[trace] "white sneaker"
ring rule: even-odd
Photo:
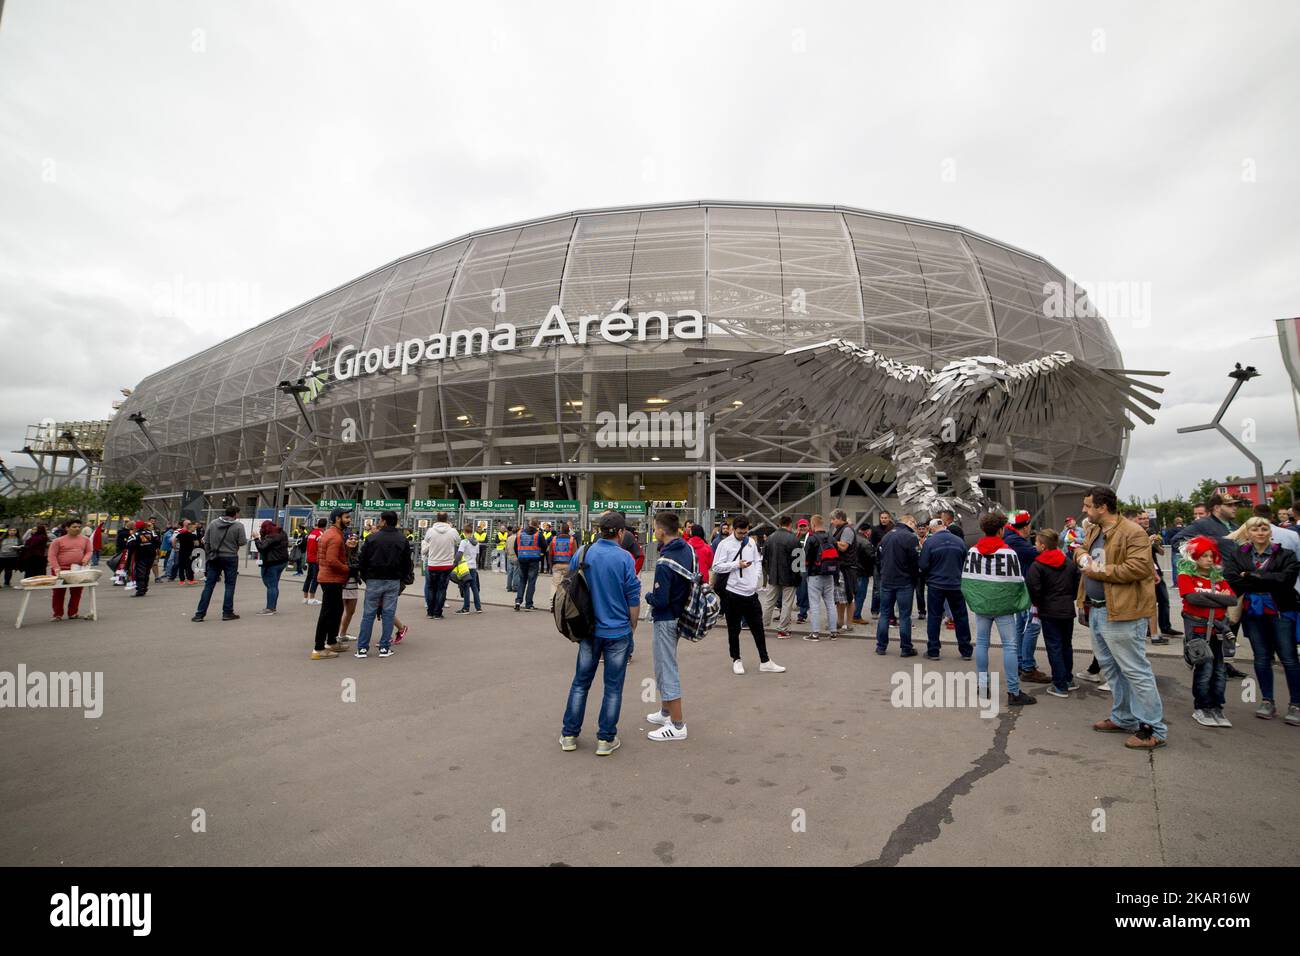
[[[733,661],[732,669],[734,674],[739,675],[743,675],[745,671],[742,661],[738,659]]]
[[[1222,708],[1216,708],[1211,711],[1218,727],[1231,728],[1232,724],[1228,718],[1224,714]]]
[[[761,672],[774,673],[781,673],[786,671],[785,667],[777,664],[773,661],[769,660],[769,661],[761,663],[759,669]]]
[[[649,732],[647,735],[650,740],[655,741],[683,740],[687,738],[687,727],[685,723],[678,730],[669,719],[669,722],[663,725],[657,730]]]
[[[312,605],[320,605],[321,601],[318,599],[311,599],[307,601],[307,604]]]
[[[1094,683],[1100,683],[1104,680],[1099,674],[1094,674],[1086,671],[1075,675],[1078,678]]]
[[[1219,727],[1218,722],[1212,714],[1202,709],[1194,709],[1192,716],[1195,721],[1202,726],[1213,727]]]
[[[1108,682],[1103,681],[1099,684],[1097,689],[1104,692],[1111,693],[1111,688]]]
[[[646,720],[651,723],[661,726],[671,723],[671,718],[662,714],[661,711],[656,711],[646,716]]]

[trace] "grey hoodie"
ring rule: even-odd
[[[208,557],[238,557],[248,542],[247,532],[243,524],[236,519],[221,515],[206,528],[204,535],[204,544],[205,552]]]

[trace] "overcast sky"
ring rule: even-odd
[[[670,3],[90,2],[6,0],[0,29],[0,327],[8,372],[0,377],[0,453],[15,465],[26,425],[41,419],[105,418],[120,387],[392,259],[472,230],[578,208],[705,198],[836,203],[959,224],[1042,255],[1076,280],[1140,294],[1111,324],[1129,367],[1170,369],[1166,409],[1134,435],[1122,494],[1187,493],[1202,476],[1243,473],[1247,462],[1217,435],[1176,436],[1176,427],[1208,421],[1226,391],[1235,360],[1260,368],[1224,421],[1247,437],[1269,471],[1300,452],[1290,390],[1272,320],[1300,314],[1299,7],[1296,3]]]

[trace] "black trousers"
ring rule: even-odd
[[[740,660],[739,637],[742,625],[747,626],[751,631],[761,662],[767,662],[769,659],[766,647],[761,604],[757,595],[742,596],[724,591],[724,613],[727,621],[729,650],[733,660]]]
[[[337,638],[344,608],[342,594],[343,584],[320,582],[319,587],[322,601],[315,634],[315,650],[320,651],[325,649],[327,643],[332,646],[337,644]]]

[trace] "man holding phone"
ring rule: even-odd
[[[732,535],[720,540],[716,548],[712,570],[719,579],[718,586],[727,623],[730,655],[733,661],[733,673],[740,676],[745,673],[740,653],[739,637],[742,624],[750,629],[759,655],[761,672],[780,673],[787,669],[770,660],[766,648],[762,609],[757,594],[759,583],[761,559],[757,545],[748,535],[749,522],[743,515],[732,521]]]

